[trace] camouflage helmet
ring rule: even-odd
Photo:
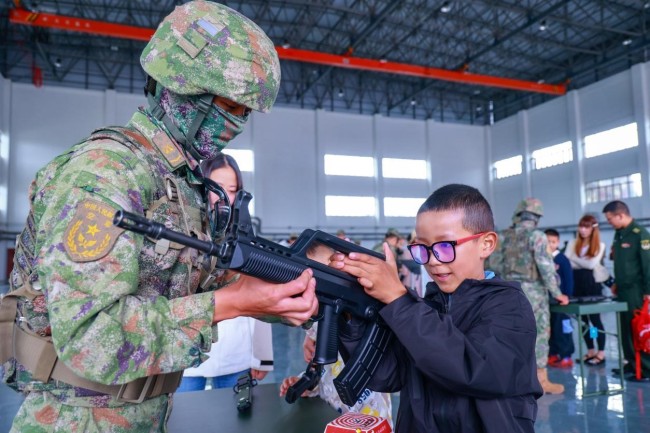
[[[394,237],[401,238],[401,235],[399,231],[395,228],[389,228],[386,233],[385,236],[385,238]]]
[[[520,201],[517,206],[514,212],[514,217],[521,213],[526,211],[539,216],[543,216],[543,207],[542,203],[539,199],[533,198],[527,198]]]
[[[280,81],[280,66],[277,53],[272,42],[261,28],[240,13],[220,4],[208,1],[196,0],[179,6],[161,22],[153,36],[143,51],[140,59],[143,69],[162,86],[177,94],[184,95],[197,95],[210,94],[222,96],[257,111],[266,112],[270,110],[278,93]]]

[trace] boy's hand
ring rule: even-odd
[[[260,370],[255,369],[251,368],[251,378],[256,380],[260,381],[264,379],[268,373],[268,371]]]
[[[330,260],[330,266],[348,273],[357,278],[359,284],[363,286],[366,293],[382,302],[387,304],[402,296],[406,291],[406,289],[399,279],[395,258],[388,244],[384,242],[383,246],[386,262],[373,256],[355,252],[351,252],[348,256],[340,253],[334,254]]]
[[[279,395],[280,397],[284,397],[286,395],[288,388],[296,383],[301,378],[297,376],[289,376],[283,380],[280,387],[280,391]],[[308,397],[309,395],[309,391],[307,390],[300,396],[303,397]]]
[[[314,357],[315,355],[316,341],[312,339],[309,335],[306,335],[303,344],[303,353],[305,362],[310,363]]]

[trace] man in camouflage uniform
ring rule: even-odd
[[[633,345],[633,335],[631,327],[631,322],[634,315],[634,310],[641,308],[645,297],[650,299],[650,233],[631,217],[628,206],[620,201],[612,201],[605,206],[603,210],[607,221],[616,229],[612,246],[612,258],[614,262],[615,292],[619,301],[627,302],[629,310],[621,313],[621,342],[625,358],[628,362],[624,368],[624,375],[628,380],[636,381],[635,351]],[[650,381],[650,355],[641,352],[641,363],[642,381]],[[619,375],[621,371],[616,371]]]
[[[384,240],[378,243],[373,246],[373,250],[380,253],[384,254],[383,245],[385,243],[387,243],[392,252],[397,264],[398,275],[400,276],[400,280],[404,282],[404,275],[408,270],[404,268],[400,258],[403,254],[403,250],[399,248],[399,243],[402,237],[398,230],[394,228],[389,228],[385,234]]]
[[[280,78],[279,62],[273,44],[259,27],[236,11],[212,2],[194,1],[181,6],[164,19],[140,58],[148,77],[146,90],[150,106],[136,112],[126,127],[101,129],[39,171],[30,189],[31,208],[26,226],[18,239],[10,292],[0,304],[0,376],[11,386],[28,395],[13,422],[12,432],[26,431],[69,432],[139,432],[164,431],[171,408],[171,393],[176,389],[183,369],[202,363],[216,338],[216,322],[241,315],[251,316],[276,315],[293,324],[300,324],[316,313],[315,283],[309,270],[291,283],[274,285],[247,276],[215,292],[201,281],[208,281],[204,255],[167,240],[154,240],[112,226],[113,213],[120,209],[143,215],[177,231],[209,240],[205,227],[207,194],[197,161],[213,157],[242,130],[251,110],[269,111],[276,97]]]
[[[558,394],[564,392],[564,387],[560,384],[553,383],[548,380],[546,367],[548,362],[550,329],[549,293],[563,305],[568,304],[568,297],[562,294],[558,285],[554,263],[552,258],[547,249],[547,240],[545,234],[537,228],[537,224],[543,213],[543,208],[540,200],[533,198],[528,198],[518,203],[513,216],[513,226],[499,234],[500,243],[497,249],[490,258],[488,267],[500,275],[503,279],[519,282],[533,309],[537,324],[536,357],[538,378],[545,393]]]

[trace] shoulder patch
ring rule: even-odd
[[[73,218],[69,224],[64,235],[64,247],[69,257],[75,262],[85,262],[97,260],[107,255],[112,249],[118,237],[124,230],[112,224],[115,209],[108,205],[97,200],[87,199],[77,204]]]
[[[181,152],[171,140],[163,133],[159,134],[156,134],[153,139],[152,142],[174,170],[176,169],[185,163],[185,160]]]
[[[636,227],[631,230],[635,233],[640,233],[641,230],[637,227]]]
[[[650,250],[650,239],[642,239],[641,242],[641,248],[644,250]]]

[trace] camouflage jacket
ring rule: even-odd
[[[531,284],[540,284],[547,289],[554,298],[561,295],[557,280],[553,258],[547,250],[547,239],[543,232],[537,229],[534,223],[530,221],[515,222],[513,227],[503,230],[499,235],[499,244],[496,251],[489,258],[488,267],[499,275],[502,279]]]
[[[150,146],[127,146],[109,138],[85,140],[59,156],[38,172],[30,188],[31,209],[28,224],[18,239],[15,264],[9,284],[16,290],[25,279],[42,294],[31,301],[23,300],[18,305],[22,326],[43,336],[51,336],[60,361],[81,377],[104,384],[122,384],[145,376],[176,371],[200,364],[204,360],[213,340],[213,293],[196,293],[204,257],[194,250],[163,240],[155,241],[112,226],[112,215],[119,209],[145,215],[172,229],[203,238],[204,204],[198,188],[186,179],[187,161],[165,132],[154,124],[144,112],[137,112],[128,123],[128,128],[140,131]],[[100,406],[115,406],[110,396],[84,401],[88,392],[51,380],[48,384],[33,381],[28,371],[11,359],[1,367],[2,379],[20,390],[47,390],[69,404]]]

